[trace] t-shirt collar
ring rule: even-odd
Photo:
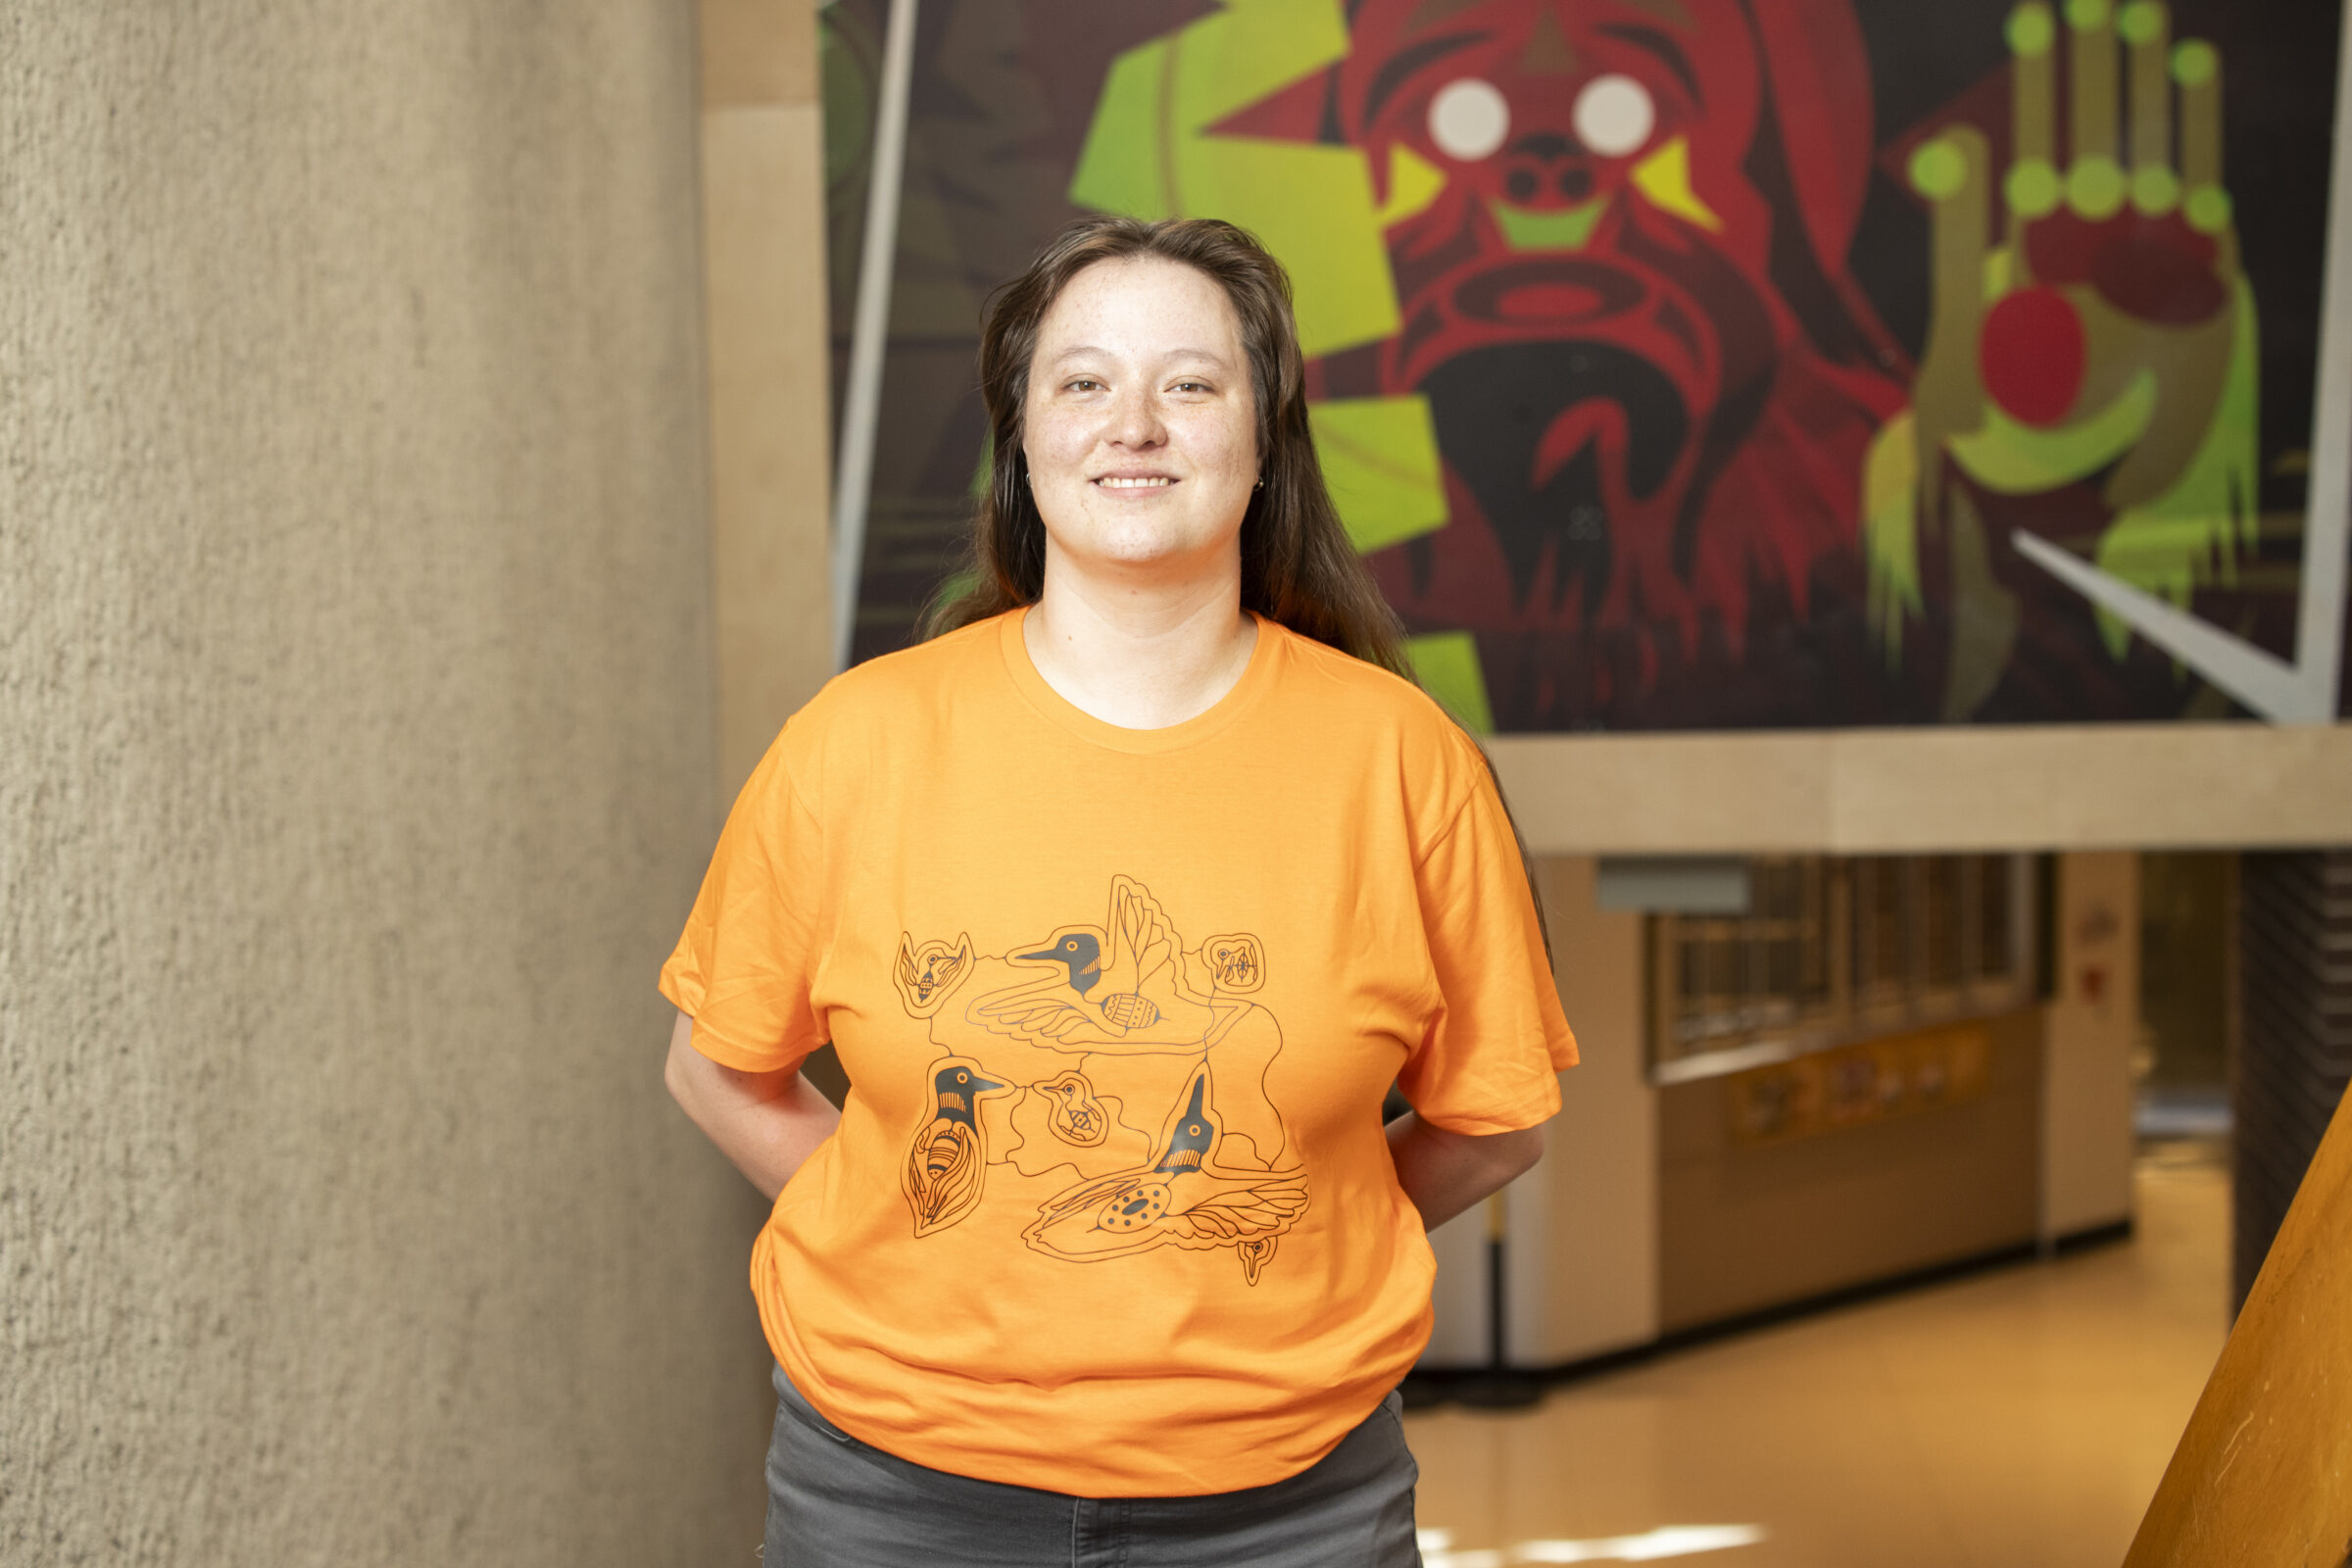
[[[998,618],[998,640],[1005,672],[1023,699],[1046,720],[1092,744],[1139,756],[1169,753],[1195,746],[1224,731],[1253,706],[1273,679],[1276,667],[1285,656],[1286,630],[1266,617],[1250,612],[1258,631],[1248,664],[1237,683],[1206,710],[1174,725],[1142,730],[1112,724],[1084,711],[1059,694],[1037,671],[1024,642],[1023,629],[1027,607],[1006,612]]]

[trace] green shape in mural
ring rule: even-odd
[[[2253,296],[2244,278],[2234,279],[2235,313],[2230,355],[2220,398],[2193,456],[2171,488],[2142,505],[2124,509],[2101,537],[2094,558],[2097,564],[2114,576],[2185,608],[2194,588],[2214,581],[2234,582],[2237,550],[2254,546],[2260,524],[2255,502],[2259,493],[2258,419],[2259,376],[2257,320]],[[2097,615],[2102,638],[2113,657],[2122,658],[2132,631],[2102,607]]]
[[[2087,477],[2128,454],[2147,432],[2157,403],[2155,375],[2143,369],[2096,416],[2053,429],[2033,428],[2010,417],[1987,401],[1981,429],[1952,435],[1948,444],[1952,456],[1969,475],[1989,489],[2008,495],[2038,493]]]
[[[1866,611],[1869,625],[1880,642],[1890,668],[1899,666],[1905,620],[1924,614],[1924,599],[1918,554],[1918,502],[1919,463],[1915,413],[1907,409],[1890,419],[1874,438],[1866,460],[1863,493],[1863,539],[1868,573]]]
[[[1576,251],[1584,249],[1607,209],[1609,199],[1605,195],[1577,206],[1555,212],[1522,208],[1497,200],[1489,200],[1487,208],[1513,251]]]
[[[1415,674],[1423,688],[1471,732],[1485,736],[1494,732],[1494,720],[1474,637],[1469,631],[1453,631],[1408,638],[1408,653]]]
[[[1296,79],[1344,58],[1349,45],[1346,22],[1337,0],[1230,0],[1225,9],[1118,56],[1108,71],[1068,192],[1073,203],[1146,219],[1185,216],[1221,218],[1253,231],[1290,270],[1297,285],[1296,309],[1302,350],[1309,358],[1388,337],[1398,328],[1398,314],[1364,154],[1359,149],[1210,134],[1209,126]]]
[[[1425,396],[1409,395],[1329,401],[1309,406],[1319,463],[1350,538],[1358,552],[1368,554],[1443,527],[1447,517],[1442,466],[1432,415]]]

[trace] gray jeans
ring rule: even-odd
[[[1091,1499],[940,1472],[903,1460],[849,1436],[811,1408],[778,1366],[773,1377],[780,1404],[765,1468],[769,1496],[763,1568],[1420,1568],[1413,1522],[1417,1469],[1402,1436],[1399,1396],[1393,1393],[1327,1456],[1299,1474],[1264,1487],[1200,1496]]]

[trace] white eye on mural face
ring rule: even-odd
[[[1507,102],[1497,88],[1483,79],[1465,78],[1450,82],[1434,96],[1429,111],[1429,130],[1436,147],[1456,161],[1471,162],[1484,159],[1499,148],[1509,133],[1510,118]]]
[[[1634,78],[1621,74],[1605,74],[1592,79],[1579,94],[1573,110],[1573,124],[1579,141],[1592,153],[1606,157],[1618,157],[1637,151],[1648,141],[1656,123],[1655,106],[1649,92]]]

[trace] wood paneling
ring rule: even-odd
[[[1660,1325],[1669,1333],[1980,1254],[2032,1240],[2036,1227],[2036,1151],[2041,1049],[2038,1007],[1987,1021],[1991,1046],[1985,1094],[1970,1103],[1760,1148],[1734,1148],[1729,1135],[1728,1079],[1710,1079],[1659,1090]]]

